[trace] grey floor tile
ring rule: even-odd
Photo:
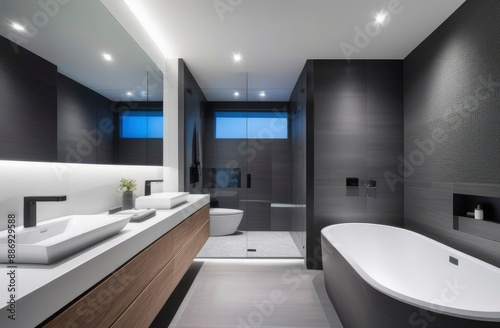
[[[170,327],[175,328],[228,327],[280,327],[315,328],[342,327],[323,287],[323,271],[306,270],[302,260],[286,260],[278,259],[258,260],[254,259],[238,260],[231,260],[206,260],[173,320]]]

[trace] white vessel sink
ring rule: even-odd
[[[170,209],[183,203],[187,201],[189,194],[188,192],[167,192],[163,193],[156,193],[151,195],[138,197],[135,201],[135,209],[145,209],[149,208],[162,209]]]
[[[20,227],[16,229],[15,242],[15,263],[25,263],[48,264],[52,263],[69,255],[114,235],[121,231],[130,220],[131,215],[73,215],[45,221],[38,223],[36,227],[32,227],[28,228]],[[7,243],[8,239],[7,230],[0,232],[0,263],[9,263]]]

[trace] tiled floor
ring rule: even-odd
[[[272,258],[298,258],[302,257],[289,232],[285,231],[237,231],[235,235],[225,236],[209,237],[208,241],[200,252],[197,257],[202,258],[244,258],[249,257]],[[254,249],[257,251],[247,251],[247,249]]]
[[[324,287],[322,271],[316,271],[306,270],[302,260],[280,259],[249,259],[215,260],[207,259],[204,263],[169,327],[187,328],[216,327],[239,327],[243,328],[256,327],[298,327],[303,328],[328,327],[343,328],[329,300]]]

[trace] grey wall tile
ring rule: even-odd
[[[352,61],[320,60],[314,62],[314,112],[308,114],[308,119],[314,119],[314,215],[307,220],[312,221],[312,228],[308,226],[307,239],[311,244],[307,251],[310,266],[315,265],[321,266],[321,260],[318,256],[320,230],[327,225],[349,222],[367,222],[403,226],[403,185],[396,186],[394,191],[389,188],[384,176],[387,170],[397,172],[398,156],[404,155],[403,142],[403,126],[402,61]],[[346,177],[359,177],[361,187],[346,189]],[[372,190],[367,190],[362,183],[368,180],[376,180],[378,187]]]
[[[420,151],[416,141],[431,140],[433,133],[440,132],[445,139],[435,143],[434,148],[405,180],[405,226],[494,264],[500,266],[500,244],[452,229],[453,193],[500,197],[499,185],[500,181],[499,167],[500,161],[500,113],[497,108],[500,101],[500,67],[498,63],[500,43],[496,42],[498,38],[500,7],[494,0],[466,1],[460,8],[404,60],[405,144],[405,158],[409,159],[411,154]]]

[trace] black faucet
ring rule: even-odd
[[[145,196],[151,195],[151,183],[154,182],[163,182],[163,180],[146,180],[145,183]]]
[[[44,202],[53,201],[57,202],[62,201],[66,201],[68,196],[31,196],[29,197],[24,197],[24,227],[26,228],[31,227],[35,227],[37,222],[36,215],[36,202]]]

